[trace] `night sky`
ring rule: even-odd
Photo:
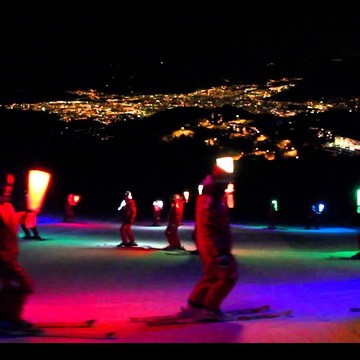
[[[79,77],[80,81],[97,75],[104,70],[103,66],[116,63],[121,72],[130,75],[139,69],[151,72],[152,68],[160,65],[191,67],[211,70],[220,67],[233,66],[244,58],[284,58],[330,56],[358,56],[360,52],[360,17],[278,17],[250,16],[234,17],[168,16],[166,17],[8,17],[0,19],[0,32],[2,48],[0,60],[0,79],[2,89],[28,87],[39,85],[55,87],[65,79]]]

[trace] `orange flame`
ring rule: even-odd
[[[30,170],[28,176],[28,189],[27,204],[27,208],[32,211],[40,212],[43,205],[50,181],[51,177],[51,174],[47,172],[39,170]]]

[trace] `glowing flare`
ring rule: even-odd
[[[81,199],[80,195],[74,195],[74,197],[73,198],[75,203],[79,203],[80,199]]]
[[[216,166],[227,173],[233,173],[234,171],[234,161],[232,157],[223,157],[221,158],[217,158],[216,161]]]
[[[185,201],[188,202],[189,198],[189,191],[184,191],[183,193]]]
[[[227,189],[226,187],[225,192],[229,194],[234,192],[235,191],[234,184],[230,182],[229,184],[228,182]]]
[[[160,207],[158,208],[162,209],[164,204],[162,200],[156,200],[153,202],[153,206],[156,207]]]
[[[228,208],[232,208],[231,209],[235,207],[234,198],[234,194],[233,196],[235,189],[234,184],[230,182],[231,183],[228,183],[227,187],[225,190],[227,204]]]
[[[232,193],[226,196],[227,202],[228,209],[229,208],[231,209],[235,207],[234,200],[234,196]]]
[[[80,195],[70,194],[69,194],[67,198],[67,201],[70,206],[76,206],[79,202],[81,200],[81,196]]]
[[[51,178],[51,174],[47,172],[39,170],[30,170],[28,176],[28,187],[27,206],[29,210],[33,211],[40,212],[41,208],[42,208]]]
[[[271,203],[273,207],[276,212],[278,211],[278,201],[274,199],[274,200],[271,201]]]
[[[117,210],[121,210],[126,204],[126,201],[124,200],[123,199],[120,205]]]

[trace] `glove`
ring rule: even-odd
[[[229,267],[230,263],[230,259],[229,255],[220,255],[215,258],[216,260],[217,265],[221,268],[224,268]]]

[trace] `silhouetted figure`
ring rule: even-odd
[[[311,229],[312,227],[316,229],[319,229],[321,215],[324,209],[324,205],[320,203],[321,204],[313,205],[312,205],[308,212],[307,220],[306,224],[305,229]]]
[[[272,201],[270,204],[268,216],[268,228],[271,229],[276,229],[276,208],[274,203]]]
[[[69,223],[74,222],[75,214],[75,208],[80,200],[80,196],[78,195],[72,194],[68,194],[67,199],[66,197],[65,205],[64,209],[65,213],[63,222],[67,222]]]
[[[42,240],[41,235],[40,237],[39,231],[36,225],[37,221],[37,212],[35,211],[27,211],[26,216],[23,222],[21,223],[21,227],[25,235],[22,239]]]
[[[23,211],[27,214],[21,219],[20,226],[24,234],[23,239],[30,240],[42,240],[37,227],[37,216],[38,212],[30,210],[27,205],[28,201],[27,199],[28,195],[25,191],[25,196],[21,204],[20,212],[21,211]]]

